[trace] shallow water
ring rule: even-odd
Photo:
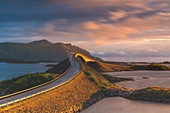
[[[44,66],[50,63],[46,63],[32,64],[19,64],[15,63],[17,64],[0,63],[0,81],[13,78],[16,77],[27,74],[28,73],[44,72],[50,68],[52,67],[46,67]]]
[[[121,97],[108,97],[110,98],[105,98],[91,106],[85,110],[80,113],[170,113],[170,104],[167,104],[155,102],[144,101],[132,100],[125,99]]]
[[[111,97],[103,99],[102,100],[91,106],[85,110],[80,113],[170,113],[170,104],[162,103],[147,101],[131,100],[125,99],[121,97]],[[119,85],[133,89],[137,89],[144,88],[151,86],[156,86],[169,87],[170,89],[170,71],[125,71],[121,72],[110,72],[106,74],[108,74],[119,77],[132,77],[136,80],[135,81],[131,81],[118,83],[118,85]],[[149,79],[143,79],[143,77],[149,77]]]
[[[136,80],[134,81],[130,81],[117,83],[118,85],[129,88],[134,89],[139,89],[148,87],[152,86],[169,87],[170,89],[170,71],[123,71],[121,72],[114,72],[104,73],[106,74],[113,75],[111,76],[122,77],[133,78]],[[148,77],[148,79],[143,79],[143,77]]]
[[[170,64],[162,64],[168,67],[170,67]]]

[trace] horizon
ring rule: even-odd
[[[104,59],[101,57],[99,58],[101,58],[105,61],[119,62],[128,62],[126,63],[131,62],[137,62],[141,63],[139,62],[143,63],[141,62],[152,63],[159,63],[167,61],[170,62],[168,60],[160,61],[132,61],[134,60],[130,61],[125,61],[121,60],[123,61],[115,60],[111,60],[113,59],[107,60],[109,59]],[[3,43],[24,43],[25,44],[34,42],[39,41],[47,41],[53,44],[60,43],[61,43],[63,42],[54,42],[54,43],[50,41],[45,39],[40,39],[42,40],[37,40],[29,42],[0,42],[0,44]],[[78,46],[71,43],[63,43],[64,44],[71,44],[75,46]],[[89,53],[92,55],[95,55],[93,54]],[[98,57],[100,56],[96,56],[94,57]],[[83,48],[82,47],[82,49],[83,49]],[[88,50],[87,49],[87,51],[88,51]]]
[[[0,42],[28,43],[33,41],[45,39],[53,43],[61,42],[62,43],[70,43],[74,45],[78,46],[88,51],[93,55],[109,61],[146,62],[157,62],[170,61],[170,50],[169,46],[170,42],[170,1],[164,0],[145,0],[147,1],[137,0],[134,1],[130,0],[96,0],[92,1],[86,0],[73,1],[61,0],[43,0],[39,1],[29,0],[0,0],[0,10],[1,14],[0,23]]]

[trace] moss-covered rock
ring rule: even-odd
[[[151,87],[149,87],[144,89],[136,90],[127,95],[124,95],[125,98],[139,100],[147,100],[152,101],[165,102],[170,103],[170,88],[161,87],[157,87],[153,86]]]

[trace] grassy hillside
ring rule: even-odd
[[[67,59],[63,61],[57,65],[56,65],[52,68],[48,70],[47,69],[47,73],[56,73],[61,74],[68,70],[68,69],[71,65],[69,59]]]
[[[60,75],[56,74],[48,73],[34,73],[36,74],[31,74],[25,75],[11,79],[2,81],[0,83],[0,96],[2,96],[8,94],[14,93],[22,90],[36,86],[51,80]]]
[[[104,72],[119,71],[124,71],[129,70],[127,71],[132,70],[130,66],[127,66],[117,65],[105,63],[96,61],[97,62],[89,62],[88,65],[89,66],[96,70],[96,71],[100,72]]]
[[[13,59],[21,61],[55,61],[59,62],[62,61],[68,57],[69,52],[78,52],[93,58],[96,59],[100,59],[92,56],[91,56],[89,52],[85,50],[71,44],[57,43],[52,43],[46,40],[39,40],[41,41],[36,41],[29,43],[0,43],[0,59],[3,59],[5,62],[5,58],[8,62],[8,59]]]
[[[105,72],[120,71],[128,71],[143,70],[170,70],[170,68],[164,65],[156,64],[157,63],[152,63],[149,65],[140,65],[130,66],[118,65],[107,63],[97,61],[95,62],[89,62],[88,65],[89,66],[96,70],[96,71],[101,72]]]
[[[132,69],[137,70],[170,70],[170,68],[164,65],[153,63],[149,64],[151,65],[137,66],[133,66]]]
[[[60,113],[72,112],[76,112],[81,111],[81,110],[86,108],[91,105],[105,97],[110,96],[115,96],[120,95],[125,92],[130,90],[119,86],[110,82],[103,77],[102,75],[91,68],[87,66],[85,66],[82,70],[73,80],[66,84],[60,87],[48,92],[43,94],[21,102],[0,109],[1,112],[8,113],[9,111],[26,113],[29,112],[38,112],[36,113],[45,112],[50,112],[48,113],[56,112]]]

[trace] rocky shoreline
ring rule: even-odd
[[[142,100],[153,101],[157,102],[170,103],[170,88],[161,87],[151,86],[153,87],[149,87],[144,89],[136,90],[132,91],[127,94],[123,95],[124,98],[136,100]]]

